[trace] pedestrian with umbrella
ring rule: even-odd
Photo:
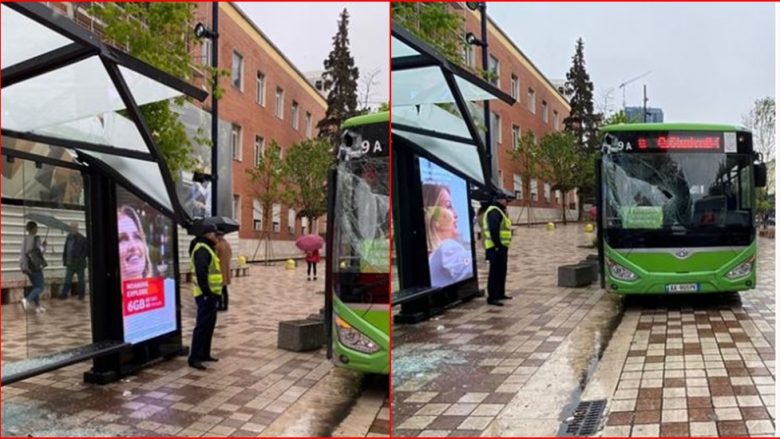
[[[315,281],[317,280],[317,263],[320,262],[320,256],[319,249],[323,247],[325,241],[319,235],[313,234],[309,234],[301,237],[296,241],[295,245],[300,249],[305,252],[305,259],[307,263],[307,281],[312,281],[312,274]]]

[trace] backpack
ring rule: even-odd
[[[33,244],[33,248],[29,250],[26,254],[27,261],[27,265],[28,269],[32,272],[41,272],[48,264],[45,259],[38,243],[40,238],[36,237]]]

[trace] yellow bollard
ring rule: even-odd
[[[296,262],[292,259],[288,259],[285,264],[285,269],[288,270],[294,270],[296,267]]]
[[[238,258],[237,259],[240,266],[246,265],[247,261],[245,256],[238,256]]]
[[[552,222],[548,222],[546,225],[546,230],[550,231],[554,231],[555,229],[555,224]]]
[[[594,227],[592,224],[588,223],[587,223],[584,228],[585,232],[590,233],[591,233],[594,231]]]

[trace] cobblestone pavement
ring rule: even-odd
[[[549,436],[561,434],[562,425],[581,399],[601,393],[609,400],[608,425],[599,435],[695,433],[714,425],[720,434],[730,433],[729,417],[762,416],[773,411],[773,340],[774,322],[773,241],[761,241],[761,288],[744,296],[743,302],[723,307],[718,304],[679,307],[663,302],[650,305],[642,301],[627,300],[601,291],[596,284],[581,289],[557,288],[557,266],[578,261],[594,251],[583,247],[594,237],[582,231],[582,225],[570,225],[551,232],[538,228],[517,228],[510,255],[507,293],[515,297],[504,308],[488,307],[482,298],[455,307],[439,317],[416,325],[393,327],[393,436]],[[692,423],[704,412],[686,411],[687,432],[679,429],[681,423],[684,398],[686,407],[705,403],[704,399],[685,399],[703,397],[701,389],[685,394],[686,386],[717,388],[711,404],[718,404],[723,419],[704,426]],[[635,409],[644,407],[646,396],[639,388],[652,385],[655,393],[660,392],[659,403],[670,400],[665,409],[658,405],[655,429],[634,418]],[[719,346],[724,360],[716,372],[712,341],[718,342],[732,336],[732,345]],[[734,401],[719,398],[726,384],[721,378],[728,380]],[[611,369],[619,371],[626,365],[626,375],[609,376],[604,365],[618,365]],[[668,325],[680,334],[678,340],[662,338]],[[742,395],[742,404],[761,404],[763,412],[739,406]],[[700,333],[697,341],[689,336],[691,323]],[[609,340],[616,328],[628,338]],[[745,376],[753,380],[752,390],[733,387],[746,385]],[[736,363],[741,352],[748,357],[742,367]],[[684,375],[686,365],[697,370],[689,378]],[[768,427],[763,423],[752,426],[754,433]],[[485,265],[480,263],[480,279],[486,279]],[[700,354],[695,354],[694,342],[699,344]],[[594,386],[590,377],[601,377]],[[736,395],[737,390],[755,394]],[[647,370],[647,382],[641,379]]]
[[[333,367],[325,357],[324,348],[314,352],[296,353],[276,349],[278,321],[304,318],[319,311],[323,304],[322,286],[306,282],[300,269],[290,272],[278,265],[273,267],[252,266],[247,277],[235,278],[231,288],[230,311],[220,314],[214,340],[214,354],[220,358],[219,363],[208,363],[209,371],[198,371],[187,367],[185,357],[163,362],[120,382],[104,386],[87,385],[82,382],[82,375],[91,365],[84,362],[2,388],[2,436],[268,436],[291,435],[302,436],[331,434],[350,411],[359,410],[355,403],[360,394],[362,378],[358,373]],[[70,313],[73,326],[87,315],[75,299],[62,302],[51,302],[47,313],[32,317],[39,328],[49,325],[47,331],[62,329]],[[3,358],[24,357],[24,333],[7,333],[6,322],[19,312],[7,312],[3,309]],[[188,285],[181,289],[184,344],[189,345],[196,310]],[[30,352],[51,351],[58,345],[43,338],[35,342]],[[27,322],[7,326],[23,330],[31,324]],[[89,340],[88,329],[81,340]],[[379,419],[377,428],[381,430],[383,420]],[[384,414],[377,410],[378,419]]]

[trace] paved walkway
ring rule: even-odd
[[[322,284],[307,282],[302,271],[286,271],[278,264],[274,267],[253,266],[248,277],[236,278],[231,289],[230,311],[220,314],[214,342],[214,353],[221,361],[209,365],[209,371],[197,371],[186,366],[186,358],[177,358],[146,369],[137,375],[107,386],[86,385],[82,381],[82,375],[91,364],[78,364],[2,388],[2,436],[232,436],[325,435],[333,432],[344,417],[348,415],[360,395],[362,378],[360,374],[334,367],[325,357],[324,348],[314,352],[296,353],[276,349],[278,321],[304,318],[319,311],[323,304]],[[48,313],[33,317],[36,327],[63,330],[63,324],[78,324],[85,311],[77,312],[78,302],[72,299],[65,302],[52,302]],[[24,357],[24,332],[15,334],[6,331],[6,321],[21,313],[7,311],[3,308],[3,357],[8,352]],[[185,343],[189,345],[195,309],[188,285],[182,288],[183,307],[182,314]],[[23,331],[30,325],[29,321],[7,326]],[[51,338],[47,337],[33,343],[38,351]],[[62,322],[70,314],[70,323]],[[10,339],[13,345],[5,346]]]
[[[773,411],[773,334],[774,326],[773,241],[761,241],[761,287],[725,310],[717,303],[700,304],[690,310],[671,303],[652,304],[623,300],[600,290],[597,284],[582,289],[557,288],[557,266],[578,261],[594,251],[583,248],[594,236],[583,232],[581,226],[568,226],[551,233],[540,228],[517,228],[510,255],[507,292],[515,297],[504,308],[488,307],[481,298],[447,311],[444,315],[417,325],[393,327],[393,435],[404,436],[552,436],[560,434],[564,420],[570,416],[579,401],[600,394],[610,402],[605,435],[696,433],[714,426],[716,434],[732,433],[730,420],[738,416],[760,417]],[[698,396],[703,390],[681,395],[680,384],[702,387],[715,386],[720,397],[724,376],[731,386],[747,385],[746,376],[754,388],[734,390],[733,400],[711,398],[711,404],[719,404],[718,420],[706,425],[694,425],[693,421],[703,414],[693,411],[682,420],[682,398]],[[634,411],[649,396],[634,387],[652,386],[660,404],[670,399],[664,411],[659,404],[655,428],[636,421]],[[748,424],[744,417],[743,428],[756,434],[767,429],[766,419]],[[713,347],[711,341],[725,340],[730,329],[738,337],[729,344]],[[621,370],[626,363],[628,375],[609,378],[605,370]],[[685,365],[695,369],[689,379],[679,376]],[[667,325],[682,338],[665,340]],[[742,404],[761,405],[764,411],[739,408],[741,395]],[[690,324],[700,332],[697,341],[690,337]],[[711,357],[719,346],[723,363]],[[634,376],[647,370],[647,382]],[[480,267],[480,279],[486,279],[484,265]],[[686,432],[678,422],[691,422]],[[706,403],[698,399],[690,402],[691,406]],[[700,345],[698,355],[694,343]],[[752,394],[736,395],[736,391]]]

